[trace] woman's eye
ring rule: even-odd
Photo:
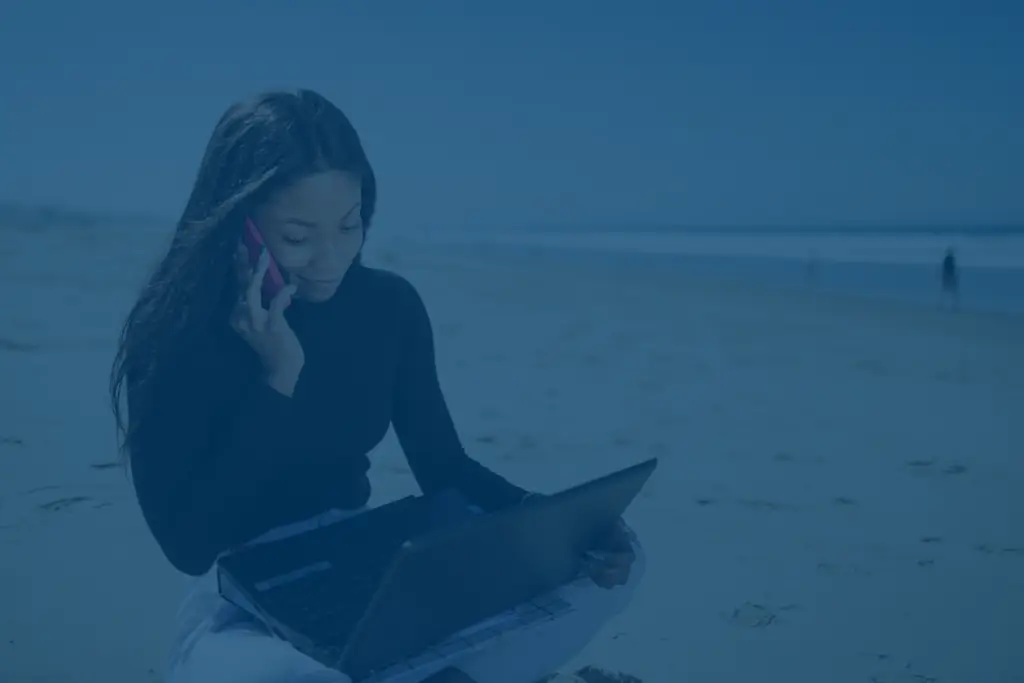
[[[284,237],[283,240],[286,243],[290,245],[297,245],[301,244],[304,240],[302,238],[298,238]]]
[[[360,230],[362,226],[361,223],[357,224],[343,225],[341,228],[343,232],[350,232]]]

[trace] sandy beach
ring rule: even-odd
[[[631,266],[536,266],[522,258],[481,257],[468,250],[425,249],[382,236],[368,246],[368,262],[399,271],[418,286],[433,316],[442,383],[469,454],[523,485],[551,491],[656,454],[662,466],[629,515],[650,556],[649,572],[634,604],[576,662],[627,672],[649,683],[745,683],[756,680],[802,683],[1022,683],[1024,671],[1024,319],[710,284]],[[144,525],[127,478],[115,462],[114,428],[106,400],[107,376],[119,325],[163,238],[127,228],[0,228],[0,269],[6,290],[0,325],[0,683],[134,683],[159,681],[182,582],[158,550]],[[391,435],[374,454],[375,503],[416,490]]]

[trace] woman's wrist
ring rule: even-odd
[[[268,385],[276,391],[288,397],[292,397],[298,380],[302,370],[302,365],[295,368],[284,368],[275,370],[267,374],[265,380]]]

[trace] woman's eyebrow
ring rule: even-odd
[[[295,217],[290,217],[285,219],[283,223],[296,225],[308,228],[317,228],[317,223]],[[355,210],[361,207],[361,202],[356,202],[343,216],[340,222],[345,222],[352,214]]]

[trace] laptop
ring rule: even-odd
[[[580,578],[584,553],[618,520],[657,467],[655,458],[553,495],[527,499],[523,504],[488,514],[472,514],[456,494],[408,498],[300,536],[240,551],[220,560],[221,594],[232,593],[275,633],[325,665],[343,671],[354,680],[386,680],[396,672],[430,666],[436,669],[508,631],[555,617],[572,609],[557,597],[557,589]],[[360,549],[357,556],[344,556],[354,548]]]

